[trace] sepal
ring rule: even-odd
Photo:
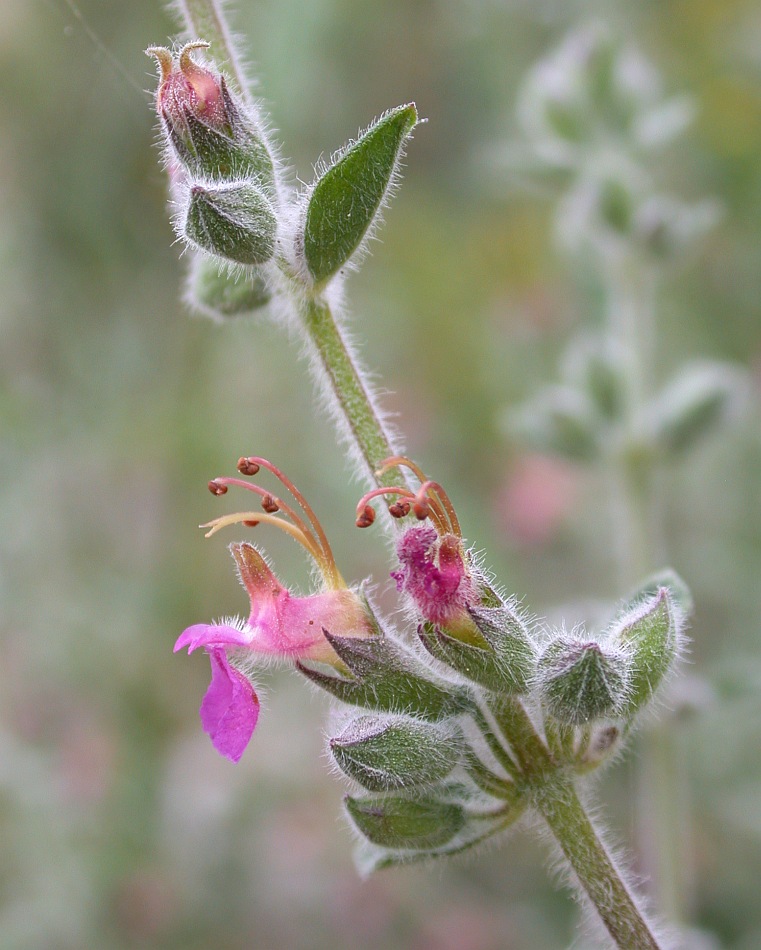
[[[439,686],[427,678],[425,669],[411,655],[404,652],[389,638],[382,634],[366,639],[335,636],[324,630],[325,638],[348,669],[350,677],[339,677],[297,662],[297,668],[313,682],[345,703],[377,711],[394,713],[405,712],[433,722],[461,712],[468,708],[470,697],[462,688]]]
[[[414,105],[410,104],[392,110],[377,121],[355,142],[347,147],[317,180],[309,197],[301,237],[304,259],[308,272],[316,285],[325,282],[349,261],[372,226],[394,179],[405,142],[417,122],[417,112]]]
[[[258,186],[250,182],[237,182],[229,185],[205,186],[198,183],[190,187],[181,235],[200,250],[234,263],[246,265],[262,265],[274,255],[277,225],[271,203]]]
[[[272,299],[269,287],[263,276],[255,270],[244,273],[230,273],[226,266],[217,259],[201,254],[195,254],[191,263],[185,290],[185,301],[192,310],[218,321],[235,317],[248,315],[265,306]]]
[[[447,777],[457,764],[461,754],[461,738],[458,731],[447,725],[424,722],[403,716],[386,717],[360,716],[351,721],[338,736],[329,740],[329,749],[336,764],[350,778],[371,792],[390,792],[423,785],[431,785]]]
[[[465,638],[444,627],[425,623],[417,630],[421,641],[430,654],[456,671],[469,680],[493,692],[505,695],[526,693],[534,673],[536,658],[536,652],[527,627],[517,612],[508,605],[491,608],[470,608],[469,613],[478,636]]]
[[[347,796],[344,801],[346,809],[356,829],[373,844],[392,849],[428,850],[445,846],[465,826],[466,814],[462,806],[454,802],[442,801],[432,796],[418,796],[413,799],[400,796],[389,796],[382,798],[359,798]]]
[[[668,588],[662,586],[654,597],[639,603],[619,617],[608,635],[608,643],[630,653],[631,668],[626,699],[621,711],[627,718],[631,718],[649,702],[673,665],[680,652],[682,636],[683,619],[675,604]]]
[[[555,719],[569,725],[581,725],[604,718],[615,717],[624,705],[629,695],[630,659],[625,649],[560,634],[549,643],[540,656],[537,669],[537,686],[544,706]]]

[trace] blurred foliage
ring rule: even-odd
[[[141,50],[174,32],[158,1],[79,0],[79,12],[65,0],[4,0],[0,36],[0,331],[0,423],[4,493],[0,513],[0,638],[0,933],[7,948],[370,948],[493,950],[564,947],[574,930],[574,909],[546,878],[536,843],[524,836],[461,864],[389,873],[360,884],[352,867],[349,829],[337,824],[340,790],[324,770],[320,731],[327,706],[290,674],[265,674],[274,685],[253,744],[237,768],[218,758],[199,727],[196,710],[206,684],[207,663],[172,658],[174,636],[189,623],[244,609],[223,539],[204,542],[195,526],[220,511],[204,484],[253,451],[275,459],[309,495],[353,579],[389,571],[381,538],[352,530],[356,491],[329,426],[315,411],[310,384],[283,332],[264,320],[221,327],[187,317],[177,301],[182,269],[165,212],[165,184],[152,145],[151,67]],[[405,180],[371,258],[347,289],[367,363],[379,371],[411,452],[453,495],[468,536],[486,549],[496,571],[536,612],[549,613],[581,596],[608,601],[619,595],[611,578],[607,513],[600,479],[579,468],[523,453],[500,434],[500,413],[551,377],[569,333],[594,296],[583,273],[569,274],[552,247],[543,195],[494,171],[492,149],[512,133],[517,79],[572,24],[597,13],[655,60],[671,90],[695,94],[700,110],[695,127],[661,159],[660,178],[687,198],[716,195],[727,209],[721,224],[669,282],[660,302],[660,374],[688,356],[737,360],[758,374],[760,365],[761,14],[750,0],[666,0],[637,4],[547,0],[260,0],[237,11],[277,126],[300,176],[386,108],[413,99],[429,122],[416,131]],[[693,716],[681,726],[695,818],[696,920],[735,950],[751,950],[761,942],[761,826],[759,576],[761,569],[761,439],[754,415],[668,475],[664,486],[671,560],[695,592]],[[599,789],[623,838],[631,828],[634,795],[628,765],[613,768]],[[284,539],[264,538],[281,576],[305,583],[308,571]]]

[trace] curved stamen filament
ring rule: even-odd
[[[382,487],[371,490],[360,499],[357,506],[357,514],[359,519],[372,499],[385,495],[395,495],[419,503],[427,503],[430,507],[429,516],[439,533],[446,533],[451,523],[446,517],[436,497],[427,495],[426,483],[424,482],[420,490],[416,493],[407,488],[399,487]]]
[[[426,477],[420,468],[415,462],[404,456],[391,456],[382,461],[380,468],[375,473],[376,477],[380,478],[390,470],[395,467],[404,467],[409,468],[418,479],[422,483],[426,481]]]
[[[418,505],[423,505],[427,502],[431,507],[431,516],[433,521],[440,533],[452,533],[462,538],[461,528],[453,505],[445,490],[438,482],[428,479],[420,467],[413,461],[405,456],[398,455],[386,458],[375,474],[379,478],[395,467],[406,467],[415,475],[421,484],[419,490],[414,496],[408,491],[396,488],[391,491],[405,497],[414,497]],[[383,489],[368,494],[361,500],[360,505],[366,504],[371,498],[383,493]]]
[[[443,488],[438,482],[431,480],[427,480],[423,482],[417,496],[432,498],[431,492],[439,500],[447,516],[451,530],[451,533],[461,538],[462,536],[460,524],[453,505],[449,497]]]
[[[258,485],[235,477],[218,477],[213,480],[214,484],[225,486],[238,486],[254,493],[264,500],[272,499],[280,510],[289,517],[305,536],[310,539],[313,550],[321,550],[321,545],[309,527],[299,515],[284,501]]]
[[[263,467],[276,477],[287,489],[299,505],[313,528],[319,544],[323,551],[325,560],[332,564],[334,573],[338,575],[333,553],[323,528],[304,496],[284,473],[266,459],[261,457],[250,456],[245,461]],[[293,517],[295,516],[289,509],[289,514]]]
[[[299,542],[314,559],[325,575],[336,589],[346,586],[334,562],[327,561],[323,551],[317,546],[311,535],[305,535],[301,529],[282,518],[264,512],[254,511],[234,513],[222,516],[199,526],[210,529],[204,534],[207,539],[229,525],[241,523],[247,524],[265,522],[279,528]]]

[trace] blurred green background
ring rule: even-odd
[[[173,639],[187,624],[245,610],[222,535],[205,542],[196,526],[223,510],[204,488],[209,477],[233,472],[239,454],[266,454],[290,474],[320,513],[347,578],[386,577],[389,567],[381,534],[352,529],[357,490],[329,426],[315,409],[310,380],[283,332],[265,319],[220,327],[187,316],[177,299],[183,266],[167,218],[149,94],[155,78],[142,49],[168,40],[175,28],[157,0],[79,0],[80,17],[64,0],[3,0],[0,21],[0,421],[3,491],[0,506],[0,945],[4,948],[346,948],[434,950],[559,950],[573,939],[577,911],[546,875],[547,851],[524,831],[464,861],[386,873],[360,883],[351,864],[352,836],[340,815],[341,788],[327,772],[322,738],[328,704],[288,672],[266,673],[266,706],[253,742],[238,767],[216,756],[196,713],[209,677],[205,659],[172,656]],[[550,206],[537,192],[492,171],[484,156],[513,133],[516,84],[529,65],[575,24],[597,14],[659,65],[668,90],[694,93],[700,110],[692,130],[666,155],[658,174],[685,199],[716,195],[727,209],[723,221],[667,282],[659,303],[659,375],[688,355],[740,361],[757,379],[761,366],[761,11],[748,0],[646,0],[640,3],[542,0],[246,0],[235,12],[288,156],[304,181],[318,156],[329,153],[387,107],[414,99],[429,122],[414,135],[404,180],[369,260],[347,286],[352,325],[367,363],[378,373],[412,454],[451,491],[467,536],[484,548],[498,577],[541,615],[564,603],[617,597],[610,570],[611,531],[598,477],[580,468],[526,453],[501,433],[500,415],[555,374],[558,355],[590,302],[550,240]],[[696,715],[677,725],[688,771],[696,893],[693,920],[732,950],[761,947],[761,646],[758,633],[761,554],[761,441],[754,409],[667,478],[665,511],[671,559],[693,588],[697,604],[690,674],[704,678]],[[596,789],[619,839],[635,847],[637,751],[606,773]],[[309,570],[287,539],[261,535],[282,578],[305,585]]]

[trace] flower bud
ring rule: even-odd
[[[372,843],[388,848],[421,850],[441,847],[447,844],[465,824],[466,818],[464,810],[460,805],[429,798],[417,798],[413,800],[396,796],[381,798],[358,798],[347,796],[345,800],[346,809],[357,830]]]
[[[451,772],[459,760],[460,750],[456,733],[449,726],[423,722],[407,717],[398,716],[383,718],[375,716],[360,716],[350,722],[338,737],[330,739],[329,746],[333,759],[342,771],[369,791],[388,792],[423,785],[430,785],[443,779]]]
[[[271,203],[254,183],[240,182],[233,184],[208,187],[197,184],[191,186],[182,234],[191,244],[208,253],[232,262],[247,265],[259,265],[267,262],[274,254],[277,224]]]
[[[232,94],[223,75],[199,65],[190,56],[191,50],[208,48],[208,44],[197,42],[186,45],[175,60],[167,49],[150,48],[147,52],[157,58],[161,71],[161,80],[156,98],[156,107],[172,149],[191,177],[219,181],[254,177],[269,191],[274,190],[274,163],[267,143],[261,131],[258,117]]]
[[[625,705],[621,708],[624,715],[630,718],[648,703],[669,671],[680,652],[683,622],[681,612],[676,610],[671,593],[666,587],[662,587],[653,598],[637,604],[620,616],[609,633],[610,645],[629,652],[631,659],[631,671]]]
[[[193,310],[218,321],[234,317],[248,315],[266,305],[270,299],[270,291],[263,277],[256,272],[231,274],[221,261],[202,254],[195,254],[190,267],[185,292],[186,303]]]
[[[615,716],[628,697],[629,658],[624,650],[611,648],[592,641],[585,641],[561,635],[548,644],[538,661],[537,681],[543,704],[558,721],[572,725],[580,725],[606,717]]]

